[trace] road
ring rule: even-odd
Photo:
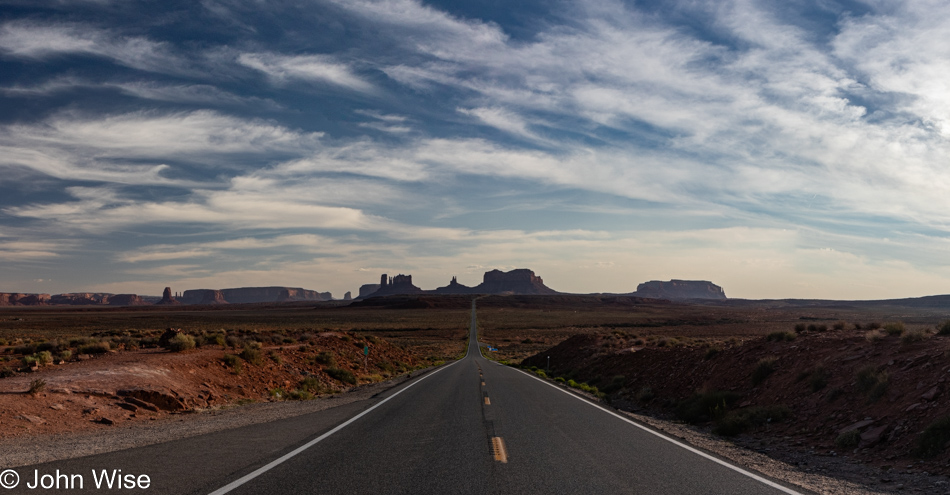
[[[16,469],[26,481],[33,479],[34,468],[42,473],[86,473],[86,492],[91,486],[90,469],[122,469],[122,474],[148,474],[152,483],[146,490],[122,490],[149,493],[249,494],[350,493],[462,494],[495,493],[775,494],[799,492],[668,439],[572,393],[523,372],[485,359],[479,351],[475,305],[473,300],[470,343],[465,357],[421,376],[372,399],[290,419],[235,429],[142,448]],[[9,493],[28,493],[22,485]]]

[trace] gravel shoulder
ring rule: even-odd
[[[147,422],[137,422],[105,429],[68,433],[21,436],[0,440],[0,467],[9,468],[87,456],[155,444],[189,437],[307,414],[371,398],[375,395],[400,385],[432,369],[428,368],[397,377],[391,380],[357,387],[343,393],[306,401],[266,402],[199,410],[187,413],[170,415]]]

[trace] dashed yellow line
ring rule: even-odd
[[[485,405],[490,405],[490,400],[488,396],[484,397],[484,401]]]
[[[504,463],[507,463],[507,453],[502,437],[492,437],[492,448],[493,452],[494,460]]]

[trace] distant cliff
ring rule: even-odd
[[[452,277],[449,285],[432,290],[423,290],[413,285],[411,279],[411,275],[399,275],[395,277],[389,277],[382,275],[378,289],[370,293],[364,293],[364,288],[368,288],[374,285],[367,284],[361,287],[359,299],[392,295],[419,294],[457,295],[462,294],[507,294],[530,295],[552,295],[560,293],[545,286],[542,279],[538,277],[530,269],[516,269],[508,272],[493,270],[484,274],[482,283],[474,287],[469,287],[458,283],[456,277]]]
[[[326,301],[333,298],[330,292],[320,292],[298,288],[276,287],[249,287],[247,288],[233,288],[216,290],[212,289],[200,289],[186,290],[179,299],[184,304],[231,304],[273,302],[313,301]]]
[[[639,284],[636,292],[632,293],[633,296],[658,299],[678,300],[697,299],[704,299],[723,300],[727,299],[723,288],[708,281],[674,280],[667,281],[652,281]]]
[[[457,279],[454,275],[447,286],[437,288],[430,292],[441,295],[458,294],[468,294],[473,293],[473,288],[458,283]]]
[[[48,305],[51,298],[50,294],[37,294],[15,293],[0,293],[0,306],[29,306]]]
[[[68,293],[52,295],[44,294],[0,293],[0,306],[29,306],[52,305],[99,305],[126,306],[145,305],[149,304],[140,296],[132,294],[88,293]]]
[[[558,294],[558,292],[545,286],[541,277],[536,276],[532,270],[526,269],[517,269],[505,272],[496,269],[485,273],[483,279],[483,283],[471,289],[474,293],[487,294],[518,294],[529,295],[533,294],[550,295]]]
[[[360,286],[358,298],[364,298],[372,294],[378,290],[382,286],[379,284],[365,284]]]

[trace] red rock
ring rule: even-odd
[[[928,401],[932,401],[939,393],[939,389],[935,386],[920,396],[923,399]]]
[[[884,433],[887,429],[889,425],[878,426],[880,427],[871,428],[861,435],[861,446],[867,446],[872,445],[878,442],[882,437]]]
[[[854,430],[858,430],[867,426],[873,424],[874,420],[863,420],[852,424],[840,430],[839,433],[845,433]]]
[[[22,414],[20,418],[34,424],[41,424],[45,423],[45,420],[37,416]]]

